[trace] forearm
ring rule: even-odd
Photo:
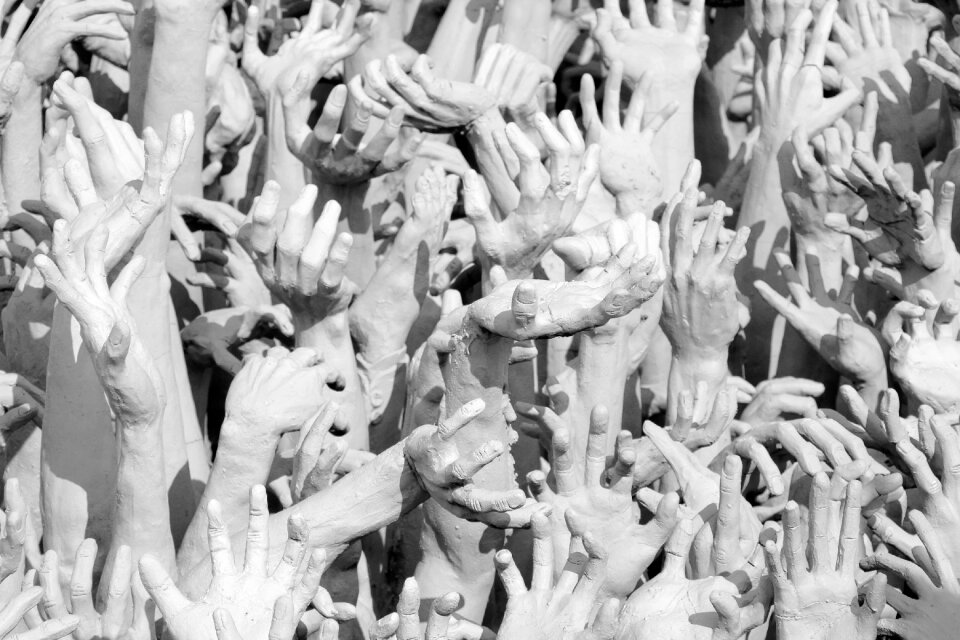
[[[19,92],[14,100],[11,117],[0,140],[0,169],[2,169],[2,184],[7,207],[11,216],[24,215],[22,205],[23,200],[40,199],[40,170],[38,150],[43,134],[42,89],[28,78],[24,78]]]
[[[541,62],[546,62],[547,58],[551,23],[552,5],[551,0],[506,0],[502,8],[499,43],[511,45],[518,49],[534,56]]]
[[[119,413],[115,424],[120,433],[120,448],[113,519],[113,534],[108,558],[113,557],[121,545],[130,546],[134,564],[146,552],[159,559],[170,571],[175,568],[175,551],[171,532],[164,463],[162,428],[162,411],[145,422],[138,424]]]
[[[207,505],[212,500],[216,500],[221,504],[227,530],[234,536],[246,531],[250,487],[267,482],[279,438],[257,426],[246,425],[228,415],[222,426],[217,454],[205,489],[177,553],[177,565],[184,579],[181,587],[190,596],[200,596],[207,587],[208,578],[197,578],[196,568],[208,562],[209,550],[207,535]]]
[[[318,321],[298,314],[294,315],[297,347],[310,347],[323,357],[325,366],[340,373],[345,383],[343,390],[323,389],[326,398],[340,403],[341,413],[346,415],[349,427],[347,441],[351,448],[365,450],[369,449],[369,423],[367,405],[357,371],[356,359],[350,337],[346,312]]]
[[[163,11],[157,6],[153,48],[144,107],[144,126],[153,128],[163,140],[173,115],[187,111],[192,112],[196,131],[190,142],[183,162],[174,180],[173,192],[180,195],[202,196],[201,180],[206,100],[205,64],[210,31],[216,11],[211,9],[206,2],[197,2]],[[165,214],[151,226],[147,236],[152,240],[149,245],[157,256],[165,254],[169,236],[169,214]]]
[[[275,91],[271,91],[265,96],[267,112],[265,127],[266,141],[265,180],[272,180],[280,184],[279,209],[285,209],[294,201],[308,182],[307,170],[302,163],[289,149],[286,142],[284,117],[281,96]]]
[[[737,265],[737,281],[742,293],[750,299],[751,322],[746,327],[748,349],[745,353],[745,372],[749,380],[758,381],[770,377],[777,368],[771,362],[773,327],[777,314],[757,293],[753,285],[754,280],[761,279],[780,291],[783,287],[782,279],[778,278],[773,253],[775,249],[786,249],[789,244],[789,218],[783,201],[777,155],[783,142],[762,137],[755,148],[737,226],[750,228],[751,233],[747,248],[747,257]]]
[[[590,413],[596,405],[604,405],[609,412],[607,451],[612,454],[617,433],[621,430],[624,396],[624,387],[628,372],[628,337],[623,330],[610,331],[607,327],[581,333],[577,367],[577,382],[576,401],[571,404],[573,411],[571,424],[573,428],[572,451],[583,451],[586,447]],[[611,320],[609,324],[613,325],[620,320]]]
[[[683,391],[694,393],[698,384],[706,384],[708,401],[705,406],[712,406],[713,400],[726,383],[729,373],[727,358],[727,349],[686,353],[675,348],[670,370],[668,398],[667,423],[672,424],[676,421],[679,394]]]
[[[497,2],[493,0],[451,0],[447,7],[431,42],[427,52],[436,65],[435,72],[438,77],[459,81],[468,81],[472,79],[477,56],[478,45],[483,39],[497,8]]]
[[[369,362],[375,362],[405,347],[408,335],[420,312],[421,302],[426,292],[423,287],[416,284],[418,274],[426,278],[429,267],[429,257],[424,243],[409,243],[410,247],[396,244],[390,248],[371,281],[350,308],[349,315],[351,332],[359,354]]]

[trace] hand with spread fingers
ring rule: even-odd
[[[702,231],[699,247],[694,250],[696,195],[695,190],[688,190],[661,222],[661,245],[669,276],[665,287],[664,304],[661,326],[673,346],[675,357],[692,356],[712,356],[724,352],[740,328],[739,304],[734,269],[745,254],[745,247],[751,231],[745,228],[739,229],[731,242],[722,235],[724,212],[723,203],[715,203],[705,225],[698,225]]]
[[[910,559],[904,559],[885,552],[875,554],[861,560],[860,565],[863,570],[880,572],[905,583],[900,587],[888,586],[886,592],[886,603],[899,613],[899,618],[882,618],[878,624],[878,630],[893,634],[905,640],[918,640],[930,638],[946,638],[951,636],[960,622],[958,615],[960,600],[960,589],[954,568],[944,549],[943,544],[925,516],[920,511],[911,511],[908,515],[918,537],[914,553],[922,550],[925,561],[921,563]]]
[[[872,579],[860,605],[856,575],[860,555],[861,487],[859,480],[847,484],[840,523],[831,517],[829,481],[825,474],[817,474],[810,494],[809,519],[809,537],[804,545],[798,504],[792,501],[785,507],[783,520],[784,538],[782,551],[772,540],[764,544],[764,553],[774,592],[774,617],[778,637],[831,638],[840,636],[864,640],[876,638],[878,620],[883,610],[886,582],[881,575]]]
[[[896,103],[909,98],[912,82],[911,76],[894,45],[889,12],[886,8],[880,8],[874,20],[867,0],[860,0],[854,3],[857,18],[855,27],[838,16],[834,16],[833,33],[840,47],[827,47],[827,57],[840,74],[862,89],[879,91],[885,102]]]
[[[765,58],[764,64],[756,73],[756,103],[757,123],[761,129],[760,138],[778,147],[782,142],[787,141],[798,126],[803,126],[809,135],[815,135],[834,123],[862,96],[860,90],[849,81],[845,81],[839,94],[829,98],[825,97],[822,74],[825,52],[837,7],[837,1],[827,1],[815,19],[809,10],[799,11],[786,27],[784,38],[771,39],[767,49],[760,52]],[[812,22],[814,26],[809,42],[805,43],[805,35]]]
[[[252,7],[247,11],[243,37],[242,68],[254,81],[262,93],[271,94],[285,91],[297,81],[299,72],[307,74],[305,81],[311,87],[331,70],[336,63],[354,54],[369,37],[369,22],[357,19],[361,4],[359,0],[344,2],[333,27],[323,29],[321,18],[316,12],[311,12],[300,31],[283,43],[275,55],[267,56],[261,50],[258,41],[262,14],[258,7]]]
[[[346,85],[338,85],[328,96],[317,124],[312,131],[306,122],[311,111],[310,94],[313,87],[307,84],[307,74],[301,73],[289,89],[283,93],[284,119],[288,149],[319,179],[326,183],[344,185],[367,182],[374,177],[399,170],[415,156],[423,136],[402,127],[404,115],[402,108],[394,106],[374,134],[369,135],[374,118],[370,107],[363,103],[351,105]],[[351,113],[342,133],[337,133],[345,113]]]
[[[268,182],[239,231],[239,241],[251,255],[261,277],[273,295],[288,306],[293,314],[295,326],[302,329],[345,312],[355,293],[355,287],[343,274],[354,239],[348,232],[336,233],[341,207],[334,201],[328,201],[314,223],[314,207],[318,193],[317,188],[312,185],[305,187],[284,214],[279,211],[279,184]]]
[[[302,516],[292,515],[288,522],[288,536],[282,557],[272,571],[268,569],[270,547],[266,493],[262,486],[253,486],[250,491],[249,524],[246,536],[246,547],[242,569],[235,566],[230,532],[225,527],[219,502],[212,500],[207,503],[209,545],[213,576],[209,587],[201,599],[192,602],[176,587],[170,575],[154,557],[146,554],[139,562],[140,578],[164,619],[167,632],[177,640],[213,640],[218,637],[218,626],[243,638],[264,638],[272,628],[294,629],[312,602],[322,617],[341,621],[353,618],[356,613],[352,605],[334,604],[319,583],[327,563],[326,553],[320,549],[308,550],[308,528]],[[230,619],[241,626],[230,629]],[[284,617],[275,623],[278,612]],[[307,557],[305,571],[300,568]]]
[[[584,74],[581,79],[580,98],[587,143],[600,145],[600,179],[605,188],[616,197],[618,214],[624,217],[637,213],[650,214],[662,191],[661,180],[652,147],[653,139],[663,125],[677,111],[677,104],[673,102],[652,116],[645,112],[644,96],[649,93],[653,75],[645,76],[633,92],[622,121],[620,116],[621,92],[624,65],[619,59],[612,63],[604,84],[603,109],[602,121],[597,109],[594,84],[591,74]]]
[[[635,640],[650,637],[666,638],[672,640],[688,639],[707,640],[713,636],[712,622],[707,622],[714,617],[711,601],[720,593],[736,597],[739,592],[734,583],[717,575],[692,580],[686,576],[685,569],[695,533],[702,524],[702,520],[695,516],[679,520],[666,544],[663,567],[657,575],[637,589],[626,602],[620,616],[617,638]]]
[[[636,89],[644,76],[648,73],[655,86],[678,86],[691,88],[700,70],[705,49],[705,39],[702,33],[704,14],[704,4],[698,1],[690,4],[685,25],[679,26],[672,3],[658,2],[656,8],[656,24],[651,24],[645,3],[634,1],[630,3],[629,19],[622,14],[619,1],[605,0],[603,9],[598,10],[592,34],[597,43],[604,62],[609,69],[616,60],[622,62],[624,75],[628,83]]]
[[[881,170],[879,163],[869,154],[855,151],[852,159],[862,177],[853,171],[834,166],[829,167],[831,175],[861,197],[866,204],[866,218],[861,213],[851,221],[835,213],[828,216],[827,225],[852,236],[872,258],[871,267],[863,273],[867,278],[900,299],[916,303],[918,291],[928,289],[938,297],[944,298],[953,296],[954,282],[960,263],[960,257],[951,235],[955,188],[952,182],[943,183],[935,200],[929,191],[914,192],[909,190],[898,172],[889,166]]]
[[[554,548],[550,538],[550,526],[546,512],[538,511],[530,518],[534,536],[533,557],[534,568],[529,589],[509,550],[500,550],[495,557],[495,564],[507,595],[506,609],[497,637],[506,640],[519,640],[532,637],[563,637],[583,631],[590,623],[607,570],[609,551],[590,531],[571,527],[572,539],[569,554],[560,573],[555,574]]]
[[[541,163],[540,154],[533,142],[513,122],[505,127],[503,144],[498,149],[521,194],[515,210],[501,212],[500,218],[495,217],[479,174],[471,171],[464,175],[464,209],[477,234],[477,247],[486,270],[493,265],[501,266],[510,278],[528,277],[554,240],[569,234],[586,201],[590,187],[599,171],[599,146],[592,144],[587,147],[572,114],[564,110],[555,126],[542,112],[535,117],[535,126],[547,149],[548,164]]]
[[[757,280],[754,284],[757,291],[837,372],[849,379],[859,388],[882,388],[886,380],[885,354],[876,329],[862,322],[850,303],[859,276],[856,266],[848,268],[839,291],[832,295],[826,289],[820,267],[819,254],[810,252],[806,257],[809,284],[805,288],[786,252],[776,251],[775,256],[794,302],[786,299],[765,282]]]
[[[116,193],[102,194],[91,177],[95,172],[95,163],[91,160],[90,171],[77,160],[66,161],[62,176],[55,168],[44,173],[44,203],[63,218],[71,240],[78,248],[83,247],[88,236],[101,224],[109,230],[104,260],[107,271],[114,269],[129,252],[135,248],[153,222],[168,203],[173,179],[184,160],[189,142],[193,135],[194,127],[191,111],[172,117],[165,145],[151,128],[144,129],[144,171],[139,176],[143,179],[126,182]],[[112,154],[104,159],[105,166],[115,161]]]
[[[143,427],[158,421],[165,405],[165,391],[163,382],[152,358],[139,339],[127,305],[127,293],[144,269],[144,260],[136,256],[126,264],[117,276],[112,286],[108,288],[106,259],[111,234],[104,225],[95,227],[86,239],[81,253],[70,233],[67,222],[59,221],[55,224],[52,257],[36,255],[35,266],[42,273],[47,285],[78,322],[85,346],[89,352],[115,418],[121,425]]]
[[[78,548],[69,582],[69,610],[80,622],[70,636],[74,640],[150,640],[155,608],[135,578],[131,549],[125,546],[117,548],[104,571],[101,579],[109,579],[109,585],[100,585],[104,600],[101,606],[94,603],[98,600],[94,584],[94,566],[97,556],[97,543],[92,539],[85,539]],[[53,622],[69,617],[67,604],[60,582],[60,564],[56,552],[48,551],[43,557],[43,562],[37,573],[43,593],[38,609],[41,613],[41,618]],[[128,615],[132,607],[132,618]]]
[[[563,554],[570,546],[571,534],[567,522],[575,522],[577,529],[595,532],[599,542],[606,548],[619,549],[620,561],[614,566],[610,566],[597,597],[623,599],[629,596],[659,552],[677,519],[677,502],[676,493],[660,502],[653,520],[645,524],[639,524],[639,510],[635,507],[631,495],[636,458],[629,432],[625,432],[624,446],[618,447],[617,464],[612,476],[603,483],[608,417],[606,408],[599,406],[593,409],[582,478],[578,476],[570,448],[571,433],[565,426],[553,432],[551,442],[551,466],[556,490],[550,489],[540,471],[532,471],[527,481],[538,501],[550,505],[551,538],[556,562],[553,574],[559,576],[562,570]]]
[[[682,444],[672,439],[666,430],[648,421],[644,425],[644,433],[664,458],[675,476],[679,491],[683,496],[685,505],[694,515],[698,515],[706,522],[716,513],[717,506],[722,498],[721,483],[722,476],[709,469],[702,463]],[[740,497],[737,501],[737,507],[740,511],[738,536],[740,549],[744,557],[749,557],[754,551],[761,527],[750,505],[744,498]]]

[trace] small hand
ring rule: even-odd
[[[272,325],[285,335],[292,337],[294,332],[290,311],[282,304],[253,308],[237,306],[209,311],[197,317],[181,330],[181,336],[187,356],[195,362],[204,366],[214,363],[229,374],[236,375],[242,368],[241,362],[230,350],[250,338],[260,324]]]

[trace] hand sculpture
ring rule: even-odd
[[[122,0],[73,2],[68,0],[59,0],[54,2],[44,3],[17,45],[16,59],[23,63],[26,77],[38,85],[50,80],[56,72],[60,60],[61,50],[74,40],[85,36],[96,36],[113,39],[123,39],[127,37],[126,31],[117,23],[99,23],[83,22],[84,18],[98,14],[110,13],[133,15],[134,7]]]
[[[422,55],[415,61],[409,74],[404,70],[396,56],[390,54],[383,63],[375,60],[367,65],[362,76],[355,77],[349,84],[350,93],[358,104],[369,109],[372,114],[380,118],[387,118],[393,108],[401,108],[407,124],[426,132],[443,132],[458,129],[468,125],[496,105],[496,98],[489,92],[476,84],[453,81],[436,77],[432,68],[433,64],[429,57]]]
[[[166,629],[176,640],[195,639],[211,640],[217,637],[216,626],[229,626],[224,612],[240,623],[239,634],[240,638],[263,638],[269,632],[277,608],[289,616],[288,624],[295,625],[311,602],[317,602],[317,610],[325,616],[331,607],[325,607],[319,582],[326,565],[326,554],[321,550],[311,551],[305,572],[299,577],[300,567],[308,551],[306,525],[301,516],[291,516],[288,525],[288,538],[282,558],[273,571],[268,572],[269,533],[268,528],[269,514],[264,487],[255,485],[250,492],[250,513],[243,570],[236,569],[229,534],[223,524],[219,502],[211,500],[207,506],[213,578],[206,594],[197,602],[190,601],[177,589],[171,578],[155,558],[145,555],[140,562],[140,574],[144,585],[166,621]],[[335,613],[346,619],[355,614],[341,604]],[[281,599],[291,599],[291,604],[276,605]]]
[[[540,510],[530,518],[534,537],[534,571],[529,589],[524,585],[524,580],[509,551],[500,550],[495,558],[498,573],[507,593],[507,606],[497,638],[508,640],[518,640],[535,636],[563,636],[581,631],[589,624],[592,611],[605,576],[608,558],[606,550],[592,533],[577,529],[570,533],[582,543],[587,553],[571,553],[561,574],[554,580],[553,546],[550,540],[550,527],[546,513]]]
[[[800,416],[810,418],[816,416],[817,406],[816,399],[824,393],[823,383],[800,378],[782,377],[762,381],[756,387],[756,394],[742,411],[739,418],[743,422],[755,427],[780,420],[786,416]]]
[[[702,34],[704,6],[700,1],[691,4],[685,28],[680,29],[677,24],[672,5],[657,5],[656,26],[650,23],[646,10],[639,5],[631,5],[629,20],[622,15],[619,3],[605,0],[603,9],[597,11],[597,19],[592,34],[598,45],[605,64],[610,68],[616,60],[622,61],[625,78],[632,87],[638,87],[643,77],[648,74],[655,85],[680,86],[692,85],[701,67],[705,45]]]
[[[923,290],[917,295],[923,306],[900,301],[890,312],[884,322],[884,336],[890,345],[890,369],[908,396],[913,406],[928,405],[938,412],[956,411],[960,406],[960,399],[953,391],[951,380],[956,374],[957,361],[960,356],[960,346],[957,342],[957,330],[952,324],[960,309],[955,299],[948,299],[939,304],[928,291]],[[927,326],[925,318],[928,308],[937,309],[931,333]]]
[[[644,96],[649,93],[651,81],[646,76],[632,94],[626,112],[621,123],[620,110],[621,99],[620,93],[623,76],[623,62],[617,60],[612,63],[604,85],[604,110],[602,122],[598,113],[594,95],[595,90],[591,74],[584,74],[581,79],[580,100],[588,144],[600,145],[600,179],[606,189],[616,197],[618,202],[618,213],[622,216],[640,212],[648,213],[661,193],[662,185],[651,147],[654,136],[677,109],[677,103],[672,103],[645,121]]]
[[[725,578],[714,576],[693,580],[686,578],[685,567],[695,531],[703,522],[698,518],[685,518],[677,524],[665,546],[664,566],[657,575],[634,592],[626,602],[620,616],[617,638],[621,640],[636,640],[653,635],[673,640],[688,639],[706,640],[712,637],[713,631],[709,616],[702,615],[712,611],[711,600],[718,593],[734,596],[738,594],[737,587]]]
[[[841,75],[860,88],[876,89],[886,101],[895,103],[909,94],[911,87],[911,77],[894,46],[889,13],[883,7],[879,10],[876,24],[872,19],[868,2],[856,2],[857,23],[855,28],[838,16],[834,17],[833,32],[841,47],[827,49],[827,55],[831,63]]]
[[[559,130],[542,113],[535,117],[534,123],[547,148],[550,159],[549,169],[541,164],[538,149],[514,124],[507,125],[505,132],[506,142],[499,150],[507,166],[514,166],[514,179],[520,192],[520,199],[515,211],[505,212],[499,221],[494,217],[478,175],[471,171],[464,176],[464,205],[468,218],[477,231],[477,247],[483,260],[489,265],[500,265],[511,278],[528,276],[555,239],[567,235],[585,203],[589,189],[599,170],[599,147],[591,145],[588,149],[570,111],[562,112],[558,119]]]
[[[41,617],[53,622],[76,616],[80,622],[70,636],[75,640],[92,640],[96,638],[111,640],[145,640],[151,637],[150,625],[153,624],[154,609],[139,584],[133,582],[133,567],[130,548],[123,546],[118,549],[109,568],[110,582],[109,587],[104,589],[105,600],[99,611],[95,605],[96,594],[93,585],[94,564],[97,556],[97,543],[91,539],[85,539],[77,550],[73,571],[70,580],[70,609],[74,616],[69,615],[59,580],[60,572],[59,561],[56,552],[48,551],[43,558],[43,564],[37,573],[44,591],[40,604]],[[133,604],[133,618],[128,617]]]
[[[261,16],[257,6],[248,10],[244,31],[242,58],[243,70],[253,78],[260,90],[265,93],[281,92],[293,85],[300,70],[307,70],[314,82],[306,82],[311,86],[328,73],[337,62],[354,54],[369,36],[365,24],[359,25],[362,29],[355,29],[360,5],[359,0],[344,3],[334,26],[323,30],[319,20],[309,19],[295,37],[286,40],[274,56],[267,56],[260,50],[258,40]]]
[[[784,513],[784,563],[780,558],[781,552],[773,541],[766,541],[764,548],[766,562],[774,588],[774,610],[778,637],[830,638],[842,633],[852,638],[865,639],[875,637],[879,616],[883,609],[885,580],[876,578],[870,584],[863,604],[859,606],[855,572],[858,565],[860,518],[860,482],[854,481],[847,484],[842,521],[838,530],[830,528],[828,480],[824,474],[817,474],[811,494],[809,512],[810,534],[804,551],[798,505],[793,502],[788,503]],[[839,540],[835,550],[831,547],[834,540]]]
[[[686,505],[694,514],[699,514],[703,520],[707,520],[714,514],[721,497],[721,486],[720,477],[702,464],[686,447],[672,439],[664,429],[648,421],[644,425],[644,432],[666,461],[675,475]],[[740,519],[739,545],[745,558],[753,552],[760,529],[760,525],[747,502],[742,497],[739,501]]]
[[[632,501],[633,467],[636,458],[628,432],[626,440],[630,444],[619,449],[615,482],[606,487],[601,481],[606,464],[607,412],[603,406],[594,407],[591,417],[583,476],[578,478],[570,446],[571,432],[563,426],[552,433],[552,448],[551,465],[556,485],[556,492],[546,485],[542,472],[534,470],[527,479],[537,500],[551,506],[550,518],[554,560],[560,561],[554,567],[554,576],[561,575],[564,551],[570,548],[570,532],[566,520],[575,521],[579,530],[595,531],[598,542],[605,548],[621,550],[621,561],[615,566],[610,566],[598,595],[601,601],[609,597],[622,599],[628,597],[655,558],[677,520],[677,500],[675,494],[661,501],[653,520],[645,524],[638,524],[639,513]]]
[[[852,225],[841,216],[830,216],[828,223],[856,239],[874,260],[866,276],[901,299],[916,302],[919,290],[928,289],[940,298],[953,296],[953,279],[960,263],[960,257],[950,236],[955,187],[952,182],[944,182],[935,203],[929,191],[918,194],[908,190],[901,177],[890,166],[881,171],[877,162],[867,154],[855,152],[852,159],[866,179],[861,178],[851,171],[830,166],[831,175],[866,201],[868,217]]]
[[[54,200],[45,197],[44,202],[68,223],[69,235],[75,246],[82,247],[87,238],[98,225],[105,225],[110,231],[105,250],[104,262],[107,270],[112,270],[138,242],[167,202],[173,178],[183,161],[187,146],[193,134],[193,122],[190,111],[173,117],[168,130],[167,141],[164,145],[151,129],[144,130],[145,168],[140,185],[135,182],[126,184],[115,194],[100,196],[89,176],[79,162],[69,161],[61,178],[54,172],[45,173],[45,181],[49,181],[45,194],[69,192],[74,197]]]
[[[801,11],[786,25],[785,40],[776,39],[769,42],[769,49],[760,51],[765,57],[763,70],[755,76],[758,123],[761,128],[761,138],[777,142],[786,141],[797,127],[802,125],[808,134],[815,135],[832,124],[860,98],[860,91],[849,82],[845,82],[840,93],[830,98],[824,98],[822,74],[825,52],[838,3],[830,1],[824,4],[816,18],[812,36],[804,49],[805,32],[814,19],[809,10]]]
[[[827,291],[820,269],[820,261],[817,254],[810,253],[806,256],[808,272],[808,288],[804,287],[788,255],[780,250],[775,255],[794,303],[788,301],[765,282],[759,281],[754,283],[758,293],[788,321],[804,338],[837,372],[853,381],[856,387],[885,380],[885,356],[877,331],[861,321],[851,305],[851,299],[859,274],[855,267],[850,267],[845,275],[841,290],[832,297]]]
[[[336,232],[341,209],[336,202],[328,201],[315,224],[312,217],[318,190],[311,185],[305,188],[284,215],[278,215],[279,185],[269,182],[239,231],[239,240],[251,255],[263,280],[274,295],[293,311],[295,325],[304,328],[331,316],[344,313],[356,289],[344,276],[343,272],[353,241],[351,234]]]
[[[671,213],[665,214],[661,224],[661,244],[664,256],[670,268],[670,276],[665,287],[664,306],[661,325],[677,356],[711,356],[724,351],[741,326],[733,270],[745,254],[745,247],[750,231],[745,228],[739,230],[732,242],[725,246],[721,243],[720,233],[723,223],[723,203],[715,203],[702,234],[699,247],[694,253],[694,219],[697,193],[689,189]]]
[[[421,426],[408,437],[404,446],[404,451],[410,465],[415,471],[425,490],[447,510],[468,520],[478,520],[503,528],[522,525],[528,522],[535,505],[527,502],[521,490],[496,491],[478,487],[471,481],[475,473],[506,452],[505,443],[492,439],[469,453],[462,453],[452,438],[461,429],[483,412],[485,404],[480,399],[462,405],[452,416],[442,419],[437,427]]]
[[[79,617],[75,615],[66,615],[61,618],[45,621],[26,631],[14,633],[19,625],[31,615],[43,597],[43,589],[38,586],[30,586],[4,604],[0,611],[3,615],[0,619],[0,636],[6,640],[56,640],[70,635],[79,626]]]
[[[369,181],[373,177],[398,170],[415,155],[423,136],[405,134],[401,127],[404,115],[402,108],[393,107],[376,133],[366,142],[362,142],[371,124],[372,110],[368,105],[361,103],[348,110],[347,87],[339,84],[328,96],[319,120],[311,132],[306,120],[310,114],[310,92],[313,88],[306,83],[306,74],[302,73],[283,96],[284,114],[287,145],[290,151],[321,179],[331,184],[355,184]],[[337,133],[345,110],[353,115],[342,134]]]
[[[862,559],[860,565],[865,571],[877,570],[902,579],[912,592],[910,596],[891,586],[886,590],[886,602],[900,614],[900,619],[881,618],[877,626],[878,630],[893,633],[907,640],[918,640],[924,638],[949,637],[957,623],[956,614],[960,600],[960,590],[954,570],[937,535],[923,514],[917,511],[910,511],[909,518],[919,537],[918,547],[924,551],[928,562],[923,568],[912,562],[884,552]]]

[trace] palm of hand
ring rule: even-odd
[[[571,185],[567,192],[559,193],[551,186],[547,188],[542,198],[536,199],[522,196],[517,210],[511,214],[501,223],[502,232],[499,244],[496,248],[479,246],[486,253],[496,256],[496,263],[502,265],[510,277],[520,277],[530,274],[556,239],[567,234],[572,223],[583,203],[578,201],[575,185]],[[559,221],[566,221],[565,225]]]
[[[960,349],[960,343],[955,341],[937,340],[930,338],[913,339],[903,358],[891,358],[890,367],[892,372],[911,396],[919,403],[929,405],[941,411],[955,411],[960,405]]]
[[[602,597],[626,597],[634,590],[643,573],[658,554],[662,545],[662,535],[653,537],[649,541],[644,534],[645,527],[638,524],[639,514],[630,495],[597,486],[589,489],[582,485],[571,494],[559,494],[548,503],[553,507],[550,517],[555,564],[554,572],[557,577],[563,569],[569,548],[571,535],[565,520],[567,510],[573,510],[580,521],[584,530],[595,532],[604,547],[608,549],[617,549],[621,557],[616,564],[608,565],[606,579],[601,591]]]
[[[850,329],[850,333],[840,338],[837,328],[838,319],[845,314],[852,319],[859,317],[853,308],[845,303],[825,297],[816,299],[810,298],[797,304],[808,320],[808,326],[805,337],[824,359],[836,370],[849,377],[859,380],[867,379],[878,368],[882,368],[885,358],[876,330],[856,320],[848,322],[845,326]]]
[[[230,612],[243,638],[267,637],[272,622],[274,603],[288,592],[287,588],[272,577],[243,574],[216,576],[201,600],[190,604],[181,610],[165,616],[166,624],[174,638],[183,639],[201,637],[211,638],[216,637],[212,612],[221,607]],[[199,629],[208,629],[208,633],[198,634]]]
[[[850,603],[857,603],[858,597],[856,582],[845,579],[837,572],[834,580],[827,576],[819,575],[817,580],[808,574],[791,580],[791,588],[777,593],[776,604],[776,618],[800,622],[805,619],[821,621],[828,620],[832,629],[839,631],[849,628],[855,629],[857,625],[857,618]],[[858,637],[854,634],[848,637]]]
[[[736,587],[726,579],[716,576],[696,580],[678,579],[659,575],[636,590],[627,602],[621,615],[617,640],[642,640],[655,637],[670,640],[710,640],[718,617],[710,601],[710,595],[717,590],[737,597],[739,593]]]
[[[645,199],[659,196],[662,188],[661,181],[651,146],[652,135],[649,131],[641,132],[634,132],[623,130],[612,132],[601,128],[599,135],[593,135],[588,131],[587,140],[588,144],[598,143],[601,147],[599,176],[605,188],[613,194],[626,193],[638,193]]]
[[[698,74],[702,64],[698,44],[685,34],[652,26],[645,26],[637,28],[627,28],[615,29],[613,33],[618,45],[614,51],[605,54],[619,59],[623,62],[625,75],[634,86],[642,76],[647,73],[660,80],[669,79],[674,83],[676,78],[692,81]]]

